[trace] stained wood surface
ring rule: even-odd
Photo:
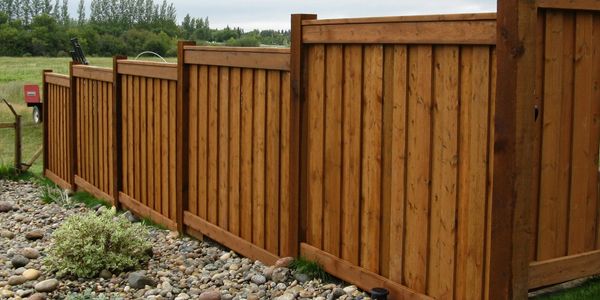
[[[281,253],[288,253],[294,246],[289,243],[296,240],[287,236],[292,232],[285,230],[289,225],[289,218],[283,218],[281,207],[290,207],[290,191],[282,189],[282,181],[288,178],[290,169],[282,167],[282,160],[288,157],[291,150],[285,137],[290,137],[289,127],[282,127],[290,122],[290,85],[289,72],[273,68],[270,62],[259,60],[250,65],[245,62],[239,61],[239,57],[265,55],[277,61],[281,55],[285,55],[289,66],[289,51],[275,50],[259,50],[223,48],[213,49],[185,46],[186,75],[189,79],[189,115],[190,125],[188,133],[189,178],[195,178],[188,182],[189,198],[185,215],[197,217],[211,226],[194,225],[194,229],[218,241],[227,242],[231,239],[215,233],[216,227],[218,232],[225,232],[277,257]]]
[[[490,240],[486,239],[491,195],[489,189],[491,172],[489,139],[492,132],[492,117],[495,51],[493,47],[483,45],[469,46],[454,44],[443,45],[325,44],[308,44],[305,71],[307,75],[306,98],[307,146],[306,175],[306,244],[339,259],[384,277],[424,295],[446,299],[479,299],[485,295],[488,261],[486,255]],[[334,276],[346,276],[333,267]]]

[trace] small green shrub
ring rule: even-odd
[[[318,262],[309,260],[303,257],[299,257],[293,261],[290,265],[290,269],[294,270],[297,272],[305,274],[312,278],[320,279],[323,281],[328,281],[331,279],[329,275]]]
[[[55,203],[61,206],[66,207],[72,207],[73,205],[72,201],[70,201],[68,194],[55,185],[44,185],[40,188],[42,189],[42,194],[41,198],[43,202],[48,204],[51,203]]]
[[[67,300],[107,300],[109,299],[105,296],[98,296],[94,294],[91,290],[87,289],[84,293],[76,293],[70,294],[64,299]]]
[[[60,276],[67,275],[73,275],[84,278],[95,277],[103,268],[116,273],[138,267],[148,259],[148,249],[152,248],[148,241],[148,230],[141,225],[130,223],[125,217],[117,214],[115,209],[105,210],[98,215],[94,212],[70,217],[54,232],[53,237],[54,242],[51,247],[45,260],[46,265]]]

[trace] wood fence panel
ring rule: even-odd
[[[74,65],[72,74],[75,85],[75,94],[77,143],[71,147],[77,147],[77,171],[75,175],[75,183],[82,189],[101,199],[116,205],[114,187],[117,174],[111,157],[115,151],[114,141],[112,137],[114,123],[113,119],[116,107],[113,83],[112,69],[80,65]]]
[[[304,36],[307,110],[307,155],[306,190],[307,238],[301,249],[304,255],[322,262],[326,270],[365,288],[371,288],[364,279],[383,280],[392,287],[395,297],[431,297],[445,299],[482,299],[486,288],[488,239],[491,171],[490,136],[493,132],[492,119],[495,47],[475,42],[399,43],[357,43],[364,32],[350,20],[341,20],[343,26],[356,34],[352,43],[344,43],[348,37],[332,35],[325,42],[310,35]],[[306,26],[335,26],[335,20],[306,21]],[[402,22],[384,18],[371,23],[384,22],[388,28]],[[359,266],[360,276],[347,274],[350,265]],[[454,24],[452,20],[445,20],[444,26],[451,28]],[[338,235],[331,230],[337,227],[342,234]],[[336,109],[337,104],[343,108],[339,113]]]
[[[123,185],[119,192],[119,200],[122,205],[139,215],[146,217],[173,230],[177,230],[176,215],[176,162],[177,158],[175,144],[176,129],[175,124],[175,105],[177,90],[176,80],[171,75],[173,64],[142,63],[119,60],[117,66],[118,79],[122,85],[119,97],[122,105],[121,119],[122,125],[120,134],[123,140],[122,147],[123,158],[121,167],[122,171]]]
[[[189,86],[190,110],[189,115],[190,125],[188,133],[189,179],[189,195],[184,215],[184,223],[189,230],[199,232],[225,244],[233,243],[234,249],[244,255],[273,263],[278,256],[287,254],[298,245],[289,244],[295,239],[288,237],[290,217],[283,217],[292,202],[291,191],[283,189],[283,180],[288,180],[291,170],[282,165],[283,160],[289,158],[292,145],[284,138],[292,135],[284,125],[290,122],[290,88],[289,71],[280,69],[286,64],[274,66],[264,60],[270,50],[252,49],[219,48],[219,52],[206,47],[185,46],[184,50]],[[238,51],[252,61],[251,65],[237,60]],[[209,53],[215,59],[208,61],[201,53]],[[276,51],[272,54],[279,57],[287,53]]]
[[[536,169],[536,179],[539,191],[533,199],[536,210],[532,213],[532,227],[533,237],[529,284],[530,289],[600,272],[597,266],[590,261],[599,247],[598,209],[600,198],[598,194],[598,150],[600,146],[600,125],[597,121],[600,116],[600,108],[598,87],[600,83],[600,70],[596,66],[600,60],[600,13],[596,10],[558,8],[539,9],[537,33],[537,61],[541,66],[537,68],[536,85],[540,91],[536,96],[538,100],[540,129],[536,132],[535,147],[539,152],[539,165]],[[571,263],[575,266],[557,274],[552,268],[564,268]]]
[[[44,175],[63,188],[73,189],[75,185],[73,170],[74,159],[71,152],[71,146],[74,142],[75,138],[73,136],[75,130],[71,126],[72,119],[71,110],[72,106],[71,93],[71,85],[69,76],[50,72],[43,72],[44,92],[44,111],[46,109],[44,123],[44,133],[47,137],[44,147],[46,164],[45,163]]]

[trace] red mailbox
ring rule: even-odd
[[[39,86],[34,84],[30,84],[28,85],[24,85],[23,91],[24,93],[24,99],[28,107],[33,107],[33,121],[36,123],[40,123],[42,120],[42,106],[39,88]]]
[[[34,106],[41,103],[40,93],[39,90],[39,86],[37,85],[24,85],[24,94],[25,102],[26,102],[28,106]]]

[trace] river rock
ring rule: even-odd
[[[12,264],[14,268],[18,268],[26,266],[29,262],[29,259],[22,255],[15,255],[11,260],[11,264]]]
[[[198,299],[201,300],[219,300],[221,299],[221,295],[220,292],[216,291],[206,291],[199,295]]]
[[[266,280],[265,276],[258,274],[251,276],[251,282],[252,282],[257,285],[261,285],[265,283],[266,281]]]
[[[40,255],[39,251],[37,249],[33,248],[25,248],[21,250],[21,254],[27,258],[30,259],[37,259]]]
[[[55,291],[59,284],[58,280],[54,279],[48,279],[38,283],[34,286],[35,290],[39,292],[50,292]]]
[[[34,269],[27,269],[27,270],[23,272],[22,276],[26,278],[28,280],[35,280],[40,277],[40,273],[38,270]]]
[[[8,212],[13,210],[13,205],[11,203],[4,201],[0,201],[0,213],[3,213]]]
[[[39,230],[35,230],[27,232],[25,236],[27,240],[36,240],[41,239],[44,237],[44,233],[43,231],[38,229]]]
[[[28,280],[23,276],[19,275],[17,276],[11,276],[8,280],[8,284],[12,286],[19,285],[24,283]]]
[[[142,289],[147,285],[152,287],[156,287],[156,282],[141,272],[133,272],[129,274],[128,279],[129,286],[136,289]]]
[[[280,268],[288,268],[293,261],[294,261],[294,258],[292,257],[284,257],[279,259],[275,262],[274,266]]]

